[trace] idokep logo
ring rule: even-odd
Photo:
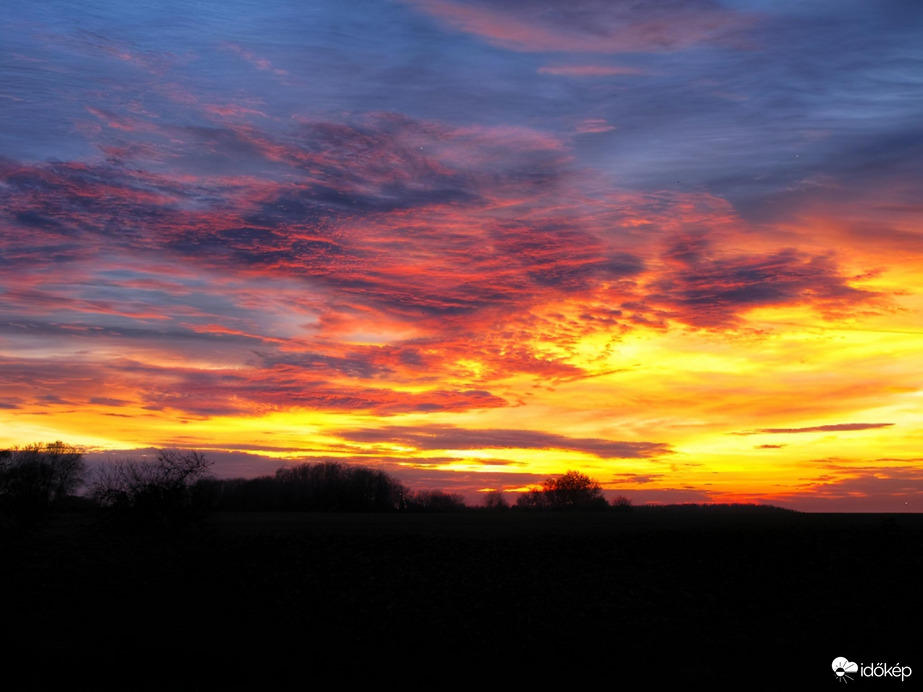
[[[889,678],[900,679],[902,682],[912,674],[910,666],[903,666],[899,664],[891,665],[886,663],[868,664],[858,664],[843,657],[836,657],[831,664],[838,682],[846,683],[854,679],[849,673],[859,673],[860,677]]]
[[[858,670],[858,666],[855,662],[851,662],[841,656],[833,660],[832,667],[837,677],[837,681],[845,683],[853,679],[848,673],[856,673]]]

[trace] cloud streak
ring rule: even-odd
[[[679,50],[704,43],[722,43],[753,21],[750,17],[721,8],[718,4],[704,0],[690,3],[650,2],[643,5],[616,3],[603,4],[585,0],[551,8],[533,3],[501,2],[461,2],[450,0],[413,0],[412,4],[450,27],[479,37],[497,46],[518,51],[594,52],[603,53],[654,52]]]
[[[826,432],[850,432],[879,429],[892,427],[895,423],[845,423],[841,424],[833,424],[796,428],[768,428],[744,432],[734,433],[740,435],[769,434],[792,434]]]
[[[606,459],[627,458],[649,458],[671,453],[667,445],[660,443],[619,441],[591,438],[575,438],[557,434],[515,429],[465,429],[448,426],[411,427],[407,426],[388,426],[373,430],[337,430],[337,436],[352,442],[397,445],[410,447],[420,450],[473,449],[556,449],[582,452]]]

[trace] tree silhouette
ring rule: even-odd
[[[193,487],[196,482],[206,477],[212,464],[200,452],[175,450],[160,450],[155,461],[141,461],[130,459],[113,462],[99,468],[92,484],[92,495],[101,506],[109,510],[115,516],[135,523],[156,526],[174,526],[184,524],[198,515],[201,509],[194,501]]]
[[[613,499],[610,505],[613,509],[620,511],[630,511],[633,509],[632,502],[629,498],[621,495],[620,495]]]
[[[484,505],[485,509],[493,511],[501,511],[509,509],[509,504],[503,492],[499,490],[494,490],[486,493],[484,500]]]
[[[517,501],[517,506],[534,509],[598,509],[608,507],[601,488],[597,482],[583,474],[572,470],[556,478],[550,478],[544,481],[541,489],[535,489],[521,496]]]
[[[72,494],[83,484],[86,472],[81,450],[60,440],[52,443],[37,443],[0,451],[0,505],[4,519],[16,521],[37,517],[55,503]]]

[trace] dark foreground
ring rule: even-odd
[[[608,686],[706,683],[714,689],[824,689],[837,683],[830,662],[841,655],[857,662],[910,665],[914,672],[908,680],[855,680],[867,686],[915,689],[923,680],[922,593],[923,515],[802,515],[783,513],[640,510],[624,514],[526,513],[418,515],[224,514],[180,534],[125,532],[75,513],[40,529],[1,536],[5,688],[138,690],[307,689],[333,673],[336,687],[351,682],[378,687],[389,683],[440,688],[453,681],[489,685],[565,681],[570,690],[592,686],[600,672]],[[16,671],[24,671],[29,684],[9,685]]]

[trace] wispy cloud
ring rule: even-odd
[[[643,4],[601,3],[584,0],[554,7],[508,1],[498,2],[460,2],[452,0],[409,0],[411,4],[455,29],[478,36],[498,46],[518,51],[557,51],[610,53],[671,51],[705,43],[724,43],[753,22],[753,18],[745,14],[733,12],[707,0],[681,4],[670,2],[651,2]]]
[[[557,449],[578,451],[604,458],[647,458],[671,453],[669,447],[663,443],[619,441],[591,438],[577,438],[551,433],[512,429],[470,429],[436,425],[419,427],[403,426],[386,426],[371,430],[342,430],[335,433],[340,438],[354,442],[400,445],[422,450],[459,449]]]
[[[605,65],[597,65],[589,64],[587,65],[551,65],[540,67],[538,71],[541,74],[575,77],[596,77],[626,75],[636,75],[643,74],[643,70],[636,68],[623,66]]]
[[[843,424],[833,424],[796,428],[770,428],[734,433],[738,435],[773,434],[791,434],[825,432],[850,432],[877,429],[892,427],[895,423],[845,423]]]

